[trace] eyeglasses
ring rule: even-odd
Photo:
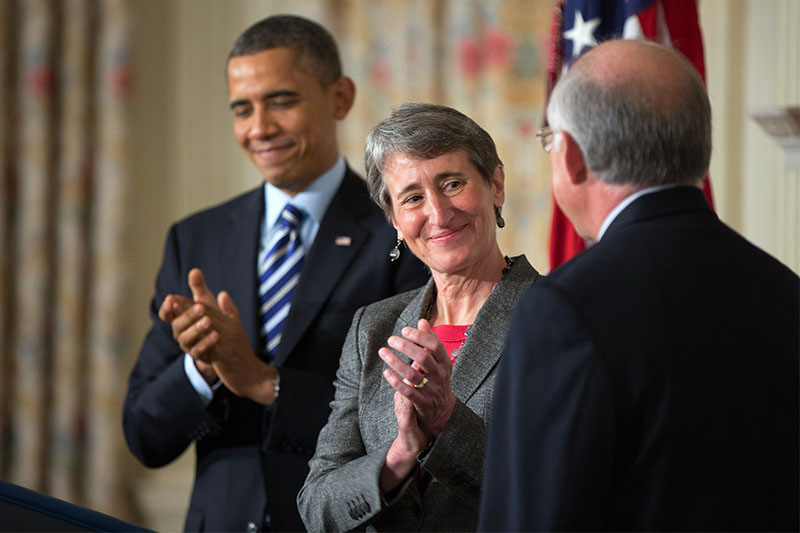
[[[549,153],[552,147],[554,132],[550,127],[546,126],[540,129],[539,129],[536,135],[540,139],[542,146],[543,150],[547,153]]]

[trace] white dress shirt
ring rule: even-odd
[[[675,184],[666,184],[668,185],[663,185],[651,187],[639,190],[628,196],[619,203],[605,218],[598,232],[597,241],[600,240],[616,217],[629,205],[642,196],[656,192],[679,186]]]
[[[339,155],[335,164],[318,178],[305,190],[294,196],[289,195],[265,181],[264,187],[265,203],[265,212],[260,224],[260,242],[256,271],[266,257],[268,245],[277,221],[286,204],[290,202],[306,214],[300,226],[300,234],[302,245],[307,252],[310,248],[318,232],[321,220],[344,178],[346,166],[343,156]],[[184,370],[190,382],[199,395],[202,402],[207,406],[213,398],[214,393],[223,383],[219,380],[210,386],[197,369],[190,354],[184,354]]]

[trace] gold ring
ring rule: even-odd
[[[428,378],[425,376],[423,376],[423,379],[421,383],[412,386],[415,388],[419,390],[423,389],[427,384],[428,382]]]

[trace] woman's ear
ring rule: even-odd
[[[505,191],[504,187],[505,177],[503,165],[498,165],[493,173],[491,181],[493,197],[493,202],[495,206],[503,206],[505,199]]]
[[[392,226],[396,229],[397,233],[397,239],[402,240],[404,239],[402,232],[398,227],[395,220],[394,216],[392,216],[390,220]]]

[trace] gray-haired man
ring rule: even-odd
[[[800,513],[798,325],[800,321],[800,286],[797,275],[717,220],[698,186],[707,170],[711,151],[710,105],[703,85],[692,66],[672,49],[641,41],[610,41],[580,58],[555,88],[547,111],[553,135],[545,141],[551,157],[553,189],[557,202],[581,235],[597,243],[535,285],[520,301],[509,333],[496,386],[486,465],[480,529],[488,531],[558,530],[672,531],[797,530]]]

